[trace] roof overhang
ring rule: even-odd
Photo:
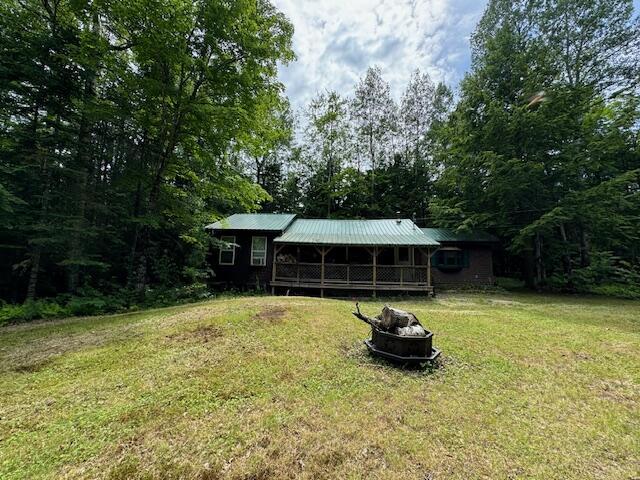
[[[272,232],[281,233],[294,221],[296,214],[267,214],[259,213],[257,214],[235,214],[203,227],[207,230],[217,232],[232,232],[249,231]]]
[[[425,234],[409,219],[383,219],[361,220],[323,219],[296,219],[274,242],[281,244],[310,245],[340,246],[383,247],[438,247],[439,243],[431,237]]]

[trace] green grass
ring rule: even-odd
[[[450,478],[631,479],[640,476],[640,302],[521,294],[456,294],[429,300],[399,300],[393,305],[413,311],[435,334],[435,344],[444,351],[441,368],[421,371],[396,369],[369,357],[362,343],[369,328],[350,315],[354,302],[311,298],[260,297],[230,299],[109,317],[77,318],[4,327],[0,332],[0,479],[62,478],[192,478],[197,479],[336,478],[441,479]],[[362,310],[373,315],[384,301],[367,301]]]

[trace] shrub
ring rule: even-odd
[[[525,288],[525,284],[523,280],[518,279],[509,277],[496,277],[496,285],[501,288],[507,290],[512,290],[521,289]]]
[[[144,303],[145,306],[165,306],[177,303],[182,303],[186,301],[192,301],[205,299],[210,297],[210,293],[206,284],[202,283],[194,283],[194,284],[171,288],[162,288],[152,289],[147,292]]]
[[[96,289],[80,289],[80,296],[61,295],[52,299],[44,299],[28,302],[21,305],[5,304],[0,299],[0,325],[47,318],[70,316],[87,316],[105,314],[136,310],[141,307],[159,307],[199,300],[212,297],[205,283],[193,283],[193,284],[172,288],[165,288],[149,289],[143,299],[139,299],[139,304],[134,303],[137,296],[134,291],[122,289],[116,291],[110,295],[102,295]]]
[[[107,307],[107,297],[98,298],[92,297],[87,298],[83,297],[76,297],[71,299],[67,305],[67,307],[71,315],[83,316],[88,315],[97,315],[105,312]]]
[[[605,284],[603,285],[594,286],[589,289],[589,293],[629,299],[640,299],[640,285],[618,284]]]
[[[623,260],[609,252],[593,252],[591,264],[587,267],[573,269],[573,275],[569,278],[562,274],[556,274],[548,277],[548,287],[552,290],[576,293],[585,293],[612,296],[622,298],[640,298],[640,272],[639,267]]]
[[[38,319],[51,318],[67,316],[70,314],[69,310],[58,303],[50,300],[39,300],[35,301],[28,301],[21,305],[15,305],[7,304],[0,306],[0,325]]]

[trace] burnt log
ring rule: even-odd
[[[380,330],[382,329],[382,327],[380,319],[376,317],[369,317],[361,313],[359,307],[359,303],[356,303],[356,311],[351,313],[359,319],[370,325],[373,329]]]
[[[379,331],[388,332],[404,336],[425,336],[426,332],[415,315],[412,313],[393,308],[388,305],[383,306],[382,313],[375,317],[370,317],[361,313],[358,302],[356,305],[356,311],[352,312],[354,316],[367,323],[374,329]]]
[[[380,316],[380,320],[385,331],[392,331],[393,329],[413,326],[416,325],[420,325],[420,323],[414,314],[390,307],[389,305],[385,305]]]

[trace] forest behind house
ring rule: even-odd
[[[214,273],[206,261],[213,244],[203,225],[237,212],[291,212],[310,218],[414,218],[417,225],[486,230],[501,239],[495,266],[498,275],[522,280],[529,288],[640,297],[640,21],[630,0],[490,1],[471,39],[472,66],[458,86],[436,82],[417,64],[400,99],[394,98],[381,68],[371,65],[351,93],[321,90],[302,111],[294,111],[278,78],[278,67],[296,59],[292,46],[293,24],[267,0],[1,0],[0,5],[0,297],[6,304],[0,321],[21,317],[98,313],[205,296]]]

